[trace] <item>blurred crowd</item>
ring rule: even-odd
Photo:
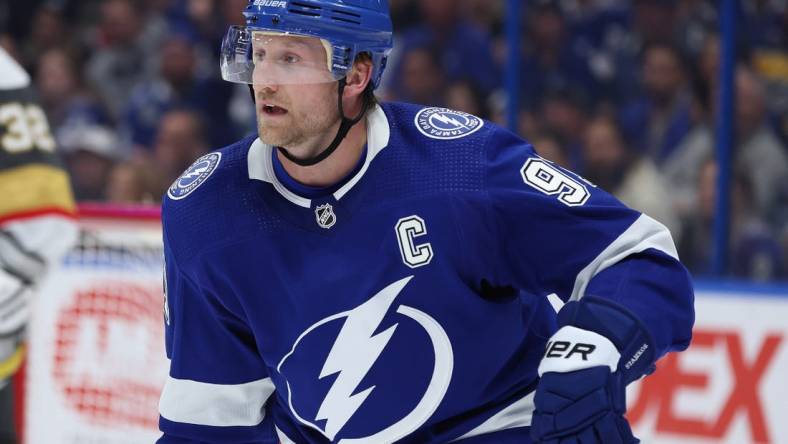
[[[631,206],[663,222],[673,233],[682,259],[697,276],[711,271],[717,168],[714,157],[721,54],[717,0],[523,0],[521,92],[518,131],[545,157],[578,172]],[[71,174],[77,200],[122,203],[157,203],[171,182],[199,155],[255,132],[255,115],[247,87],[221,81],[218,73],[217,50],[228,25],[241,23],[246,0],[7,0],[0,4],[0,41],[31,73]],[[738,23],[734,160],[730,225],[731,275],[758,280],[788,278],[788,18],[786,0],[742,0]],[[380,98],[450,107],[504,124],[508,95],[502,82],[508,56],[505,32],[506,4],[505,0],[390,0],[396,33],[395,49],[380,92]]]

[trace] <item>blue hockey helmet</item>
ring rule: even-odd
[[[255,46],[264,46],[263,41],[276,39],[282,36],[309,37],[319,39],[326,53],[325,64],[312,64],[298,62],[296,69],[289,63],[289,59],[282,57],[280,62],[274,57],[271,71],[279,72],[276,81],[283,83],[317,83],[340,80],[346,76],[358,54],[367,53],[371,58],[373,66],[371,83],[375,89],[379,84],[386,65],[387,58],[393,46],[392,25],[389,13],[388,0],[251,0],[243,13],[246,19],[246,27],[233,26],[228,31],[222,43],[221,60],[222,77],[230,82],[255,84]]]

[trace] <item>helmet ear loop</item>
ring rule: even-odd
[[[350,129],[362,119],[370,108],[371,102],[365,94],[364,97],[362,108],[358,115],[351,119],[346,118],[343,105],[343,96],[344,90],[347,84],[347,76],[338,81],[338,110],[342,120],[338,131],[334,139],[330,145],[317,156],[307,159],[300,159],[295,157],[282,147],[278,147],[279,150],[287,159],[300,166],[312,166],[324,160],[332,154],[338,147],[342,141],[347,135]]]

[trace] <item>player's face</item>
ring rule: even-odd
[[[259,138],[265,143],[286,148],[297,157],[309,157],[318,153],[329,144],[340,120],[337,104],[337,85],[328,68],[326,50],[320,39],[291,36],[267,36],[263,39],[256,39],[253,46],[255,53],[254,89],[256,102]]]

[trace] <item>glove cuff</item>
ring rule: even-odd
[[[557,331],[547,343],[545,355],[539,365],[538,372],[540,377],[547,372],[556,372],[565,373],[593,367],[608,366],[611,372],[616,372],[621,356],[615,345],[607,338],[595,332],[571,326],[564,326]]]
[[[559,330],[567,326],[571,326],[597,333],[612,342],[621,355],[616,369],[622,373],[625,384],[629,383],[653,372],[656,358],[656,352],[653,340],[645,326],[634,313],[616,302],[598,297],[586,296],[578,301],[571,301],[564,306],[558,314],[558,322]]]

